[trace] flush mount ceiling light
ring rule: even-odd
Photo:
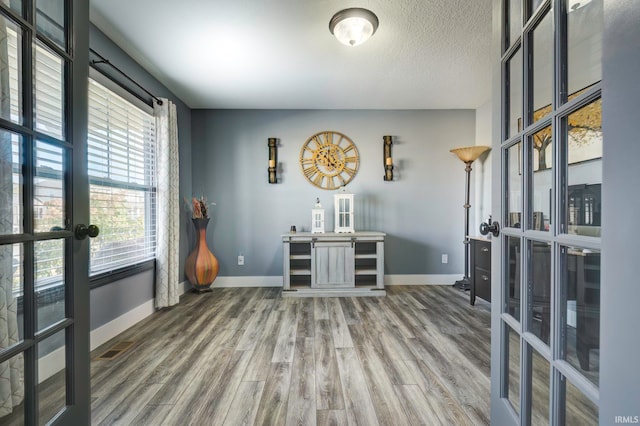
[[[330,32],[342,43],[348,46],[356,46],[362,44],[374,34],[378,27],[379,22],[377,16],[372,12],[366,9],[360,8],[349,8],[337,12],[331,19],[329,25]]]

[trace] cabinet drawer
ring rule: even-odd
[[[474,254],[475,266],[490,270],[491,266],[491,243],[483,241],[474,241],[473,245],[474,249]]]
[[[475,289],[475,296],[483,299],[490,302],[491,300],[491,275],[490,270],[486,269],[476,266],[473,272],[473,285]]]

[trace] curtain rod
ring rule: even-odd
[[[101,60],[91,60],[90,63],[93,66],[101,64],[106,64],[113,68],[116,71],[138,87],[153,99],[160,105],[162,105],[163,101],[154,95],[142,86],[132,78],[116,66],[114,65],[107,59],[94,50],[95,49],[90,48],[90,52],[96,55]]]

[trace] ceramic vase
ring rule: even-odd
[[[209,249],[207,245],[206,234],[206,229],[210,218],[194,218],[192,221],[196,230],[196,242],[195,247],[186,260],[185,269],[185,273],[196,291],[200,292],[209,290],[219,271],[219,263],[217,259]]]

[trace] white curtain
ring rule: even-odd
[[[13,245],[0,245],[0,350],[10,347],[19,341],[17,313],[17,300],[13,294]],[[0,134],[0,235],[13,234],[13,188],[14,184],[13,173],[12,144],[10,133],[3,130]],[[24,396],[23,356],[21,353],[8,360],[0,363],[0,418],[11,413],[14,407],[21,403]],[[4,24],[0,24],[0,84],[1,88],[0,107],[3,117],[9,117],[10,111],[10,91],[8,53],[8,40],[7,29]]]
[[[156,119],[157,147],[157,205],[156,209],[157,221],[156,276],[156,293],[155,304],[156,308],[161,308],[176,305],[179,301],[178,287],[179,283],[179,210],[179,164],[177,119],[176,106],[167,99],[162,99],[162,106],[155,103],[154,112]]]

